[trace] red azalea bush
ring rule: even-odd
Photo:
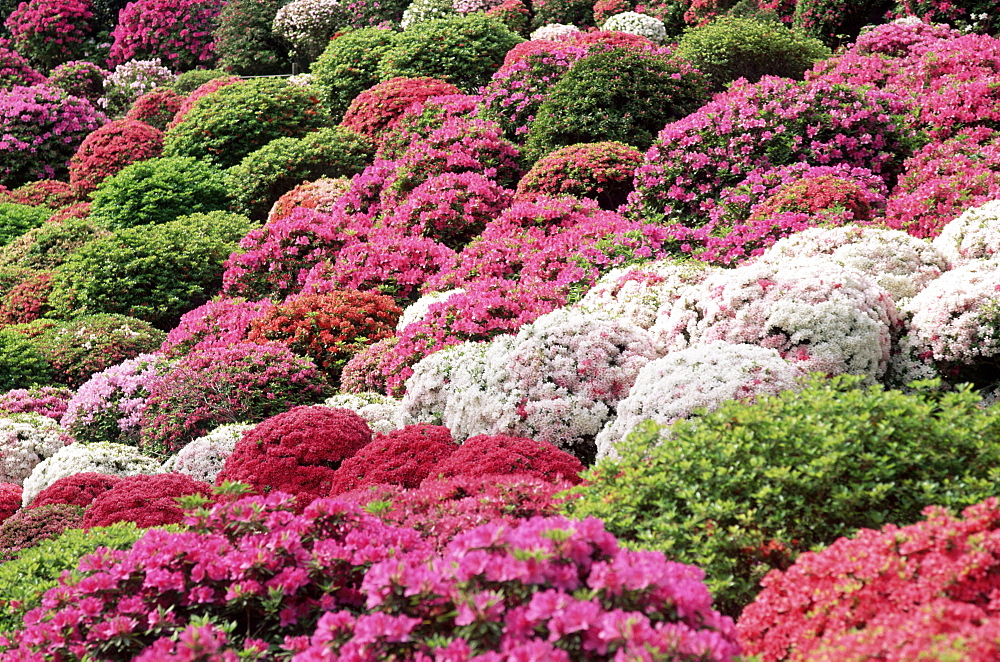
[[[47,84],[60,89],[70,95],[87,99],[96,107],[104,92],[104,80],[110,75],[108,71],[89,61],[82,60],[66,62],[57,66],[52,70],[47,79]]]
[[[879,54],[891,57],[906,57],[912,55],[920,55],[937,42],[944,39],[954,39],[960,37],[963,33],[944,24],[921,21],[893,21],[875,27],[862,33],[850,48],[853,52],[863,55]]]
[[[345,178],[324,178],[313,181],[300,183],[277,200],[270,210],[267,220],[268,224],[288,218],[297,206],[325,213],[333,212],[335,202],[350,188],[350,181]]]
[[[430,133],[439,128],[450,118],[470,118],[477,114],[481,98],[475,95],[455,94],[438,95],[413,103],[382,133],[376,155],[378,159],[394,160],[400,158],[413,140],[427,137]]]
[[[395,485],[404,488],[417,488],[428,475],[437,474],[437,465],[458,448],[447,427],[425,424],[413,424],[385,434],[376,434],[373,440],[349,458],[345,459],[333,475],[330,497],[354,490],[362,490],[383,484]]]
[[[42,69],[48,71],[65,62],[81,59],[85,55],[86,42],[95,30],[93,4],[91,0],[28,0],[22,3],[6,18],[5,25],[10,32],[13,45],[16,50]]]
[[[486,15],[499,21],[505,25],[513,32],[522,36],[527,36],[531,15],[529,8],[522,0],[502,0],[504,1],[486,11]]]
[[[0,297],[0,326],[31,322],[51,312],[52,308],[49,304],[49,299],[52,289],[52,271],[38,271],[10,289]]]
[[[85,219],[89,216],[91,204],[89,201],[73,203],[61,209],[51,216],[47,223],[50,224],[58,224],[68,220],[74,219],[81,220]]]
[[[478,435],[465,440],[461,446],[435,467],[434,474],[444,477],[466,476],[480,478],[493,475],[525,474],[548,481],[577,484],[581,481],[580,474],[585,469],[579,459],[548,442],[506,435]]]
[[[125,119],[143,122],[163,132],[180,110],[186,97],[169,88],[163,87],[157,87],[139,97],[133,102],[125,116]]]
[[[184,71],[200,67],[210,67],[215,60],[213,37],[218,15],[225,4],[225,0],[136,0],[128,3],[119,15],[117,25],[111,35],[113,41],[108,59],[109,65],[113,67],[130,60],[159,58],[174,71]]]
[[[389,296],[352,290],[335,290],[324,293],[300,295],[274,307],[250,322],[247,341],[263,343],[269,341],[283,344],[300,355],[309,356],[333,383],[337,381],[344,364],[355,354],[366,346],[393,335],[396,324],[402,311]]]
[[[350,104],[340,124],[370,138],[378,144],[381,140],[381,136],[412,104],[435,96],[461,94],[461,90],[446,82],[430,77],[411,78],[397,77],[379,83],[358,95]]]
[[[241,80],[238,76],[224,76],[211,79],[198,87],[186,96],[174,117],[167,126],[168,129],[173,127],[182,122],[187,116],[198,101],[219,89],[238,82]]]
[[[374,343],[352,357],[345,365],[341,375],[340,389],[346,393],[361,393],[372,392],[384,394],[388,393],[387,377],[390,372],[390,364],[395,362],[394,349],[399,342],[399,338],[395,336]]]
[[[6,194],[7,201],[32,206],[45,206],[57,211],[76,202],[76,192],[71,185],[63,181],[48,179],[41,179],[23,185]]]
[[[259,421],[299,405],[320,401],[331,394],[331,389],[323,374],[311,360],[296,355],[284,346],[271,343],[264,345],[242,343],[227,347],[206,349],[192,352],[168,367],[148,385],[149,394],[141,418],[141,445],[158,452],[178,450],[192,440],[225,423]]]
[[[250,301],[239,298],[216,298],[183,315],[175,328],[170,331],[159,350],[167,357],[176,358],[197,350],[226,347],[245,342],[252,321],[268,312],[275,305],[270,300]]]
[[[633,176],[636,168],[642,163],[643,154],[632,147],[618,142],[608,141],[596,143],[583,143],[560,148],[538,160],[518,183],[517,198],[529,200],[539,194],[554,196],[566,195],[597,200],[602,209],[615,210],[626,202],[628,194],[633,190]]]
[[[29,505],[31,509],[53,504],[68,504],[86,508],[92,504],[96,498],[116,486],[122,481],[121,477],[91,472],[84,472],[70,475],[57,480],[37,494]]]
[[[1000,576],[1000,511],[996,497],[966,509],[959,518],[936,506],[925,510],[926,520],[906,527],[888,525],[879,531],[863,529],[851,539],[842,538],[821,552],[804,552],[787,571],[772,571],[762,582],[764,589],[743,612],[738,628],[747,653],[768,662],[790,659],[907,661],[927,657],[938,659],[993,659],[998,653],[997,638],[1000,616],[993,596]]]
[[[66,412],[69,401],[73,395],[73,391],[64,387],[41,386],[24,389],[16,389],[0,394],[0,412],[11,413],[34,413],[59,421]]]
[[[111,488],[98,495],[87,509],[81,526],[86,529],[111,525],[117,522],[134,522],[138,527],[145,528],[181,523],[185,515],[176,499],[183,496],[199,494],[207,498],[212,496],[211,486],[201,481],[196,480],[185,474],[167,473],[151,475],[141,474],[122,478]]]
[[[70,182],[82,195],[95,190],[100,183],[132,163],[161,156],[163,147],[163,135],[161,131],[141,121],[126,118],[110,122],[87,136],[71,159],[69,168]]]
[[[54,504],[35,509],[22,509],[0,523],[0,563],[15,559],[22,550],[35,546],[41,541],[56,538],[69,528],[80,528],[84,518],[84,509],[78,506],[65,504]]]
[[[12,483],[0,483],[0,524],[15,514],[21,507],[22,487]]]
[[[0,88],[10,88],[16,86],[28,86],[41,84],[46,82],[46,77],[30,66],[26,59],[16,51],[8,48],[4,45],[0,45]]]
[[[283,491],[297,496],[302,505],[314,499],[327,496],[330,492],[333,478],[338,467],[372,441],[372,434],[365,420],[351,410],[319,406],[300,406],[267,419],[245,433],[226,462],[216,481],[218,485],[227,480],[247,483],[260,493]]]
[[[896,0],[894,14],[910,17],[917,17],[928,23],[953,23],[972,27],[971,24],[986,24],[981,27],[992,27],[995,16],[990,13],[996,8],[987,0]]]

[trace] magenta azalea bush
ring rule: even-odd
[[[95,27],[92,0],[29,0],[19,4],[16,10],[7,17],[5,24],[10,31],[13,43],[17,51],[26,57],[44,71],[48,71],[59,65],[72,60],[82,59]]]
[[[137,0],[128,3],[119,16],[118,23],[111,36],[113,41],[108,61],[111,66],[116,66],[129,60],[158,58],[175,71],[184,71],[201,66],[211,65],[215,59],[213,37],[218,15],[225,4],[224,0]]]

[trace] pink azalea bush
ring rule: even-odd
[[[47,83],[52,86],[61,89],[71,95],[85,98],[96,106],[104,90],[104,81],[110,73],[94,63],[84,60],[67,61],[55,67],[48,76]]]
[[[111,35],[113,41],[108,60],[110,66],[116,66],[130,60],[154,58],[159,58],[175,71],[184,71],[211,64],[215,61],[213,35],[218,15],[225,3],[223,0],[137,0],[128,4],[120,13],[117,25]]]
[[[268,299],[257,301],[249,301],[239,298],[216,298],[183,315],[176,327],[169,332],[160,349],[163,354],[171,358],[179,357],[193,351],[239,344],[245,341],[253,320],[267,313],[275,304]]]
[[[43,386],[26,389],[16,389],[0,394],[0,412],[38,414],[59,421],[65,412],[74,392],[64,387]]]
[[[6,19],[5,25],[10,32],[13,45],[17,51],[46,71],[66,62],[81,59],[87,48],[87,42],[95,30],[93,4],[91,0],[29,0],[21,3]]]
[[[24,86],[30,86],[45,83],[46,77],[31,66],[26,59],[15,50],[10,49],[8,45],[0,45],[0,87],[7,88],[19,85]]]
[[[12,483],[0,483],[0,524],[16,513],[21,508],[21,495],[22,491],[20,486]]]
[[[470,118],[477,113],[481,99],[479,95],[453,94],[446,94],[415,101],[401,113],[382,135],[375,158],[391,160],[398,159],[414,139],[425,137],[438,128],[447,120],[453,118]]]

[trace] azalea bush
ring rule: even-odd
[[[0,46],[0,87],[9,88],[16,86],[28,86],[46,83],[46,77],[31,66],[25,58],[16,51],[9,48],[5,46]]]
[[[454,442],[447,428],[428,424],[414,424],[383,434],[376,434],[371,442],[343,461],[332,476],[331,496],[384,484],[395,485],[405,488],[417,488],[426,477],[439,474],[439,465],[460,447]]]
[[[143,122],[161,131],[165,130],[170,121],[175,117],[186,97],[167,87],[156,87],[136,99],[131,105],[124,118]]]
[[[31,509],[53,504],[65,504],[78,506],[85,509],[92,504],[97,497],[121,482],[121,478],[116,476],[91,472],[83,472],[64,477],[59,479],[37,494],[29,505]]]
[[[278,198],[269,211],[267,219],[269,223],[285,219],[293,212],[296,207],[302,207],[328,213],[332,212],[338,199],[349,190],[351,185],[349,180],[345,178],[331,178],[321,177],[313,181],[307,181],[297,185]]]
[[[39,463],[72,441],[51,418],[35,414],[5,414],[0,421],[0,482],[21,485]]]
[[[226,3],[222,0],[137,0],[126,5],[119,15],[117,25],[110,35],[113,41],[109,57],[109,64],[115,66],[130,60],[154,58],[160,58],[175,72],[213,64],[215,60],[213,32],[217,24],[218,14]]]
[[[244,433],[254,428],[253,424],[229,423],[218,427],[207,434],[196,439],[186,445],[176,454],[167,459],[163,467],[170,472],[185,474],[199,481],[214,484],[218,475],[223,469],[228,458],[232,454],[236,444],[242,437]]]
[[[99,106],[104,109],[114,118],[125,114],[135,100],[157,87],[169,85],[175,81],[177,75],[162,64],[160,57],[147,60],[131,60],[118,64],[104,82],[104,95],[98,102]]]
[[[83,519],[83,509],[77,506],[67,505],[50,505],[38,509],[22,510],[0,524],[0,563],[10,561],[16,558],[24,551],[43,541],[58,537],[67,529],[80,527]]]
[[[168,333],[160,350],[166,357],[177,358],[195,350],[213,347],[224,347],[245,341],[252,321],[268,312],[275,304],[268,299],[250,301],[240,298],[217,297],[182,315],[177,325]]]
[[[60,64],[53,68],[47,79],[47,84],[60,89],[70,95],[85,98],[97,107],[104,91],[104,80],[110,75],[108,71],[89,61],[83,60],[74,60]]]
[[[631,190],[634,171],[642,162],[642,154],[634,148],[620,142],[603,141],[591,143],[581,143],[560,148],[539,159],[517,184],[517,199],[531,199],[536,193],[550,196],[569,195],[597,200],[602,209],[615,210],[625,203]]]
[[[182,474],[164,473],[151,475],[139,474],[120,479],[109,489],[98,495],[87,509],[82,523],[83,528],[104,527],[120,522],[134,522],[138,527],[147,528],[181,523],[185,514],[177,502],[177,498],[196,494],[208,498],[211,494],[210,485]]]
[[[16,50],[43,71],[49,72],[56,66],[70,61],[83,59],[95,28],[93,6],[90,0],[29,0],[18,5],[17,9],[6,18],[5,25],[10,31],[13,44]]]
[[[380,138],[376,159],[398,160],[406,151],[414,140],[426,138],[434,131],[442,127],[449,118],[459,118],[470,119],[479,113],[479,102],[481,97],[477,95],[453,94],[444,94],[413,102],[388,128]]]
[[[425,76],[412,77],[414,78],[397,77],[386,80],[358,93],[346,108],[341,125],[379,142],[383,132],[393,124],[411,104],[436,96],[461,93],[458,88],[439,79]]]
[[[14,389],[0,394],[0,412],[9,413],[25,413],[38,414],[59,421],[67,409],[69,400],[73,397],[73,391],[67,388],[61,387],[44,386],[25,389]]]
[[[94,374],[78,388],[68,403],[60,423],[79,442],[109,442],[138,445],[140,416],[148,393],[149,385],[163,365],[153,354],[141,354],[133,358],[123,361]]]
[[[82,195],[95,190],[100,183],[132,163],[161,156],[164,135],[159,130],[143,122],[130,119],[123,119],[110,122],[89,134],[83,141],[70,161],[69,168],[70,182]]]

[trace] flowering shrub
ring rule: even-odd
[[[380,137],[380,141],[376,155],[376,159],[399,160],[414,140],[425,139],[434,131],[442,127],[447,120],[453,118],[470,119],[479,113],[479,103],[481,98],[477,95],[448,94],[426,98],[410,105]]]
[[[997,450],[992,430],[999,420],[995,411],[980,408],[980,399],[967,389],[948,393],[930,386],[908,395],[874,386],[859,389],[859,377],[840,377],[829,380],[814,378],[800,390],[758,397],[754,403],[730,402],[691,421],[679,421],[667,430],[653,424],[638,427],[617,449],[620,459],[607,458],[586,476],[565,509],[574,517],[601,517],[609,529],[638,548],[660,549],[681,561],[701,565],[723,612],[737,613],[758,593],[758,582],[771,568],[787,568],[798,553],[887,521],[904,524],[916,521],[926,504],[965,507],[991,495],[994,488],[984,484],[979,466],[988,466]],[[893,425],[872,424],[888,416]]]
[[[72,441],[51,418],[35,414],[10,414],[0,419],[0,482],[21,485],[39,463]]]
[[[79,442],[111,442],[138,445],[140,416],[148,393],[148,386],[163,366],[154,354],[142,354],[95,373],[80,387],[69,401],[60,423]]]
[[[341,375],[341,390],[346,393],[355,394],[370,392],[385,394],[390,390],[387,383],[398,360],[393,352],[400,341],[398,337],[392,337],[376,342],[353,356],[345,365]],[[401,389],[398,384],[393,391],[397,394]],[[347,408],[354,408],[344,405]]]
[[[163,144],[163,135],[159,130],[143,122],[130,119],[124,119],[111,122],[90,133],[83,141],[71,159],[69,166],[70,182],[82,195],[95,190],[100,183],[132,163],[160,156]]]
[[[303,506],[312,500],[329,494],[335,473],[345,460],[353,456],[372,440],[372,433],[362,418],[350,410],[315,406],[300,406],[267,419],[242,436],[217,479],[217,484],[227,480],[247,483],[259,492],[282,491],[296,495]]]
[[[22,510],[5,520],[0,527],[0,563],[8,562],[18,557],[21,551],[32,547],[42,541],[59,537],[66,529],[79,527],[83,519],[83,509],[77,506],[59,504],[46,506],[38,509]]]
[[[4,46],[0,46],[0,88],[11,88],[15,86],[29,86],[41,84],[46,82],[46,77],[30,66],[26,59],[17,52]]]
[[[54,504],[66,504],[86,508],[100,495],[117,485],[122,479],[117,476],[88,472],[69,475],[56,481],[40,492],[29,505],[32,509]]]
[[[666,38],[666,30],[664,22],[652,16],[630,11],[626,11],[612,16],[603,23],[602,29],[606,31],[614,31],[638,35],[645,37],[655,44],[662,44]]]
[[[643,162],[642,154],[634,148],[619,142],[606,141],[593,143],[581,143],[560,148],[539,159],[517,184],[517,199],[531,199],[536,193],[551,196],[567,195],[596,199],[603,210],[614,210],[624,204],[633,187],[632,183],[634,171]]]
[[[227,346],[244,342],[249,331],[251,321],[267,312],[274,304],[270,300],[250,301],[222,297],[214,299],[182,315],[178,324],[169,332],[160,349],[165,356],[176,358],[195,350]]]
[[[22,503],[26,509],[42,491],[62,478],[82,473],[97,473],[122,477],[145,473],[158,473],[160,469],[159,462],[142,454],[134,447],[107,442],[77,443],[65,447],[37,465],[28,478],[24,481]]]
[[[267,219],[269,224],[288,218],[296,207],[303,207],[328,214],[334,210],[334,206],[338,199],[350,189],[350,181],[345,178],[322,178],[299,184],[278,198],[270,210]]]
[[[165,135],[164,153],[169,156],[187,156],[211,161],[224,169],[237,164],[246,156],[275,139],[284,137],[299,138],[328,124],[329,116],[316,95],[307,87],[292,85],[281,79],[260,78],[223,84],[212,92],[200,98],[188,112],[182,107],[183,118],[169,128]]]
[[[119,14],[117,25],[111,35],[113,42],[108,60],[112,67],[130,60],[145,58],[160,58],[177,72],[215,63],[215,58],[212,34],[217,24],[218,15],[225,4],[224,0],[133,0]]]
[[[863,55],[881,54],[891,57],[906,57],[910,55],[920,55],[936,42],[943,39],[955,39],[963,34],[946,24],[932,23],[910,17],[895,20],[881,25],[873,26],[861,33],[850,48],[854,52]]]
[[[14,48],[44,71],[48,71],[59,65],[72,60],[82,59],[86,49],[88,39],[94,30],[92,4],[89,0],[28,0],[18,5],[17,9],[6,18],[5,25],[10,31]]]
[[[939,0],[897,0],[894,10],[897,15],[901,14],[907,17],[915,17],[930,23],[953,23],[964,27],[969,30],[980,27],[978,31],[982,31],[987,27],[992,27],[994,17],[989,13],[993,6],[980,0],[962,0],[958,2],[951,2]]]
[[[176,75],[169,69],[162,65],[160,58],[155,58],[148,60],[131,60],[117,65],[104,82],[104,95],[98,102],[111,116],[117,117],[125,113],[136,100],[148,92],[160,86],[168,86],[176,79]]]
[[[22,491],[20,486],[12,483],[0,483],[0,523],[6,520],[16,513],[21,508],[21,493]]]
[[[389,30],[378,28],[362,28],[347,31],[332,39],[310,69],[314,76],[314,86],[322,92],[325,104],[329,109],[333,120],[341,120],[353,101],[357,96],[378,83],[376,72],[379,59],[391,45],[394,33]]]
[[[528,28],[530,20],[530,11],[525,3],[521,0],[503,0],[494,6],[486,11],[487,16],[491,17],[503,23],[512,32],[522,36],[527,35]]]
[[[136,162],[126,166],[120,171],[104,180],[93,194],[90,218],[94,223],[112,230],[154,224],[163,224],[188,214],[203,213],[227,208],[229,200],[223,173],[213,165],[188,157],[159,157]]]
[[[379,142],[382,133],[392,126],[397,119],[413,104],[435,96],[459,94],[460,90],[456,87],[441,80],[425,76],[413,78],[398,77],[388,79],[361,92],[351,101],[345,112],[341,125]]]
[[[453,452],[439,462],[432,472],[432,476],[447,478],[459,476],[482,477],[493,475],[526,475],[554,482],[575,484],[579,482],[579,474],[585,469],[578,459],[547,442],[505,435],[479,435],[468,438]]]
[[[455,9],[452,0],[412,0],[404,11],[400,25],[403,30],[407,30],[419,24],[434,20],[453,17],[458,13]]]
[[[291,70],[291,60],[287,48],[273,28],[274,19],[285,0],[228,0],[217,17],[217,26],[213,32],[214,48],[220,68],[238,75],[272,75],[286,73]]]
[[[126,360],[157,350],[165,335],[141,320],[117,314],[80,315],[69,321],[58,323],[35,340],[35,346],[51,367],[55,381],[73,387],[77,387],[88,381],[93,374]]]
[[[169,122],[174,118],[186,98],[168,87],[157,87],[137,98],[132,104],[126,114],[125,119],[143,122],[161,131],[165,130]]]
[[[273,20],[273,30],[281,39],[290,44],[296,55],[304,61],[311,62],[322,53],[343,23],[345,16],[345,10],[341,3],[336,0],[294,0],[278,9]]]
[[[707,78],[685,61],[665,54],[631,48],[616,48],[609,51],[593,52],[576,62],[552,87],[539,109],[528,136],[525,151],[532,161],[562,146],[611,140],[631,145],[640,150],[646,150],[665,123],[681,119],[701,106],[708,97]],[[608,71],[614,71],[617,75],[609,76]]]
[[[236,76],[218,75],[212,74],[210,78],[201,83],[187,94],[175,116],[168,124],[167,129],[172,128],[184,120],[199,100],[226,86],[239,82],[240,78]],[[201,73],[196,70],[177,77],[177,81],[183,82],[182,76]],[[177,90],[178,86],[176,80],[171,88]]]
[[[74,190],[70,185],[63,181],[43,179],[25,184],[7,193],[9,200],[14,203],[35,206],[44,206],[52,210],[58,210],[72,204],[76,201],[76,195]]]
[[[391,46],[380,59],[377,72],[382,80],[403,77],[427,76],[441,79],[456,86],[466,93],[475,93],[502,64],[505,54],[522,40],[499,21],[480,13],[423,22],[413,25],[395,37]]]
[[[330,388],[323,375],[312,361],[295,355],[285,347],[275,344],[262,345],[243,343],[223,348],[211,348],[192,352],[168,367],[148,385],[149,395],[141,415],[141,441],[143,446],[157,452],[178,450],[188,443],[224,423],[255,422],[300,405],[317,401],[329,395]]]
[[[996,575],[997,499],[991,498],[965,509],[959,518],[939,507],[927,507],[922,520],[908,526],[886,525],[879,530],[862,529],[853,538],[841,538],[823,551],[805,553],[785,572],[775,571],[763,580],[764,590],[744,612],[737,627],[748,652],[768,661],[789,659],[790,654],[820,660],[859,660],[876,658],[894,662],[932,655],[942,658],[950,656],[986,659],[995,654],[996,609],[985,598]]]
[[[83,522],[83,528],[89,529],[95,527],[130,521],[143,528],[182,523],[185,514],[177,503],[176,498],[196,494],[208,497],[212,494],[210,485],[183,474],[164,473],[152,475],[139,474],[120,479],[112,488],[99,495],[87,509]]]
[[[767,76],[755,84],[737,82],[692,115],[664,127],[636,173],[635,190],[629,197],[630,211],[649,221],[663,218],[704,219],[722,190],[741,181],[755,170],[768,169],[800,161],[813,165],[835,165],[839,163],[870,169],[892,186],[909,150],[910,133],[902,128],[896,116],[905,111],[898,98],[877,91],[850,88],[821,81],[802,83]]]
[[[12,288],[0,297],[0,324],[15,324],[31,322],[52,311],[49,301],[52,288],[52,272],[40,271],[28,277],[20,283]]]
[[[328,407],[348,409],[355,412],[364,419],[373,433],[387,434],[397,429],[395,421],[399,406],[399,400],[374,392],[361,392],[359,393],[342,393],[330,397],[322,403]]]
[[[322,177],[350,177],[361,172],[372,158],[374,151],[372,143],[363,136],[340,126],[307,133],[303,138],[278,138],[246,156],[241,162],[227,170],[227,186],[233,201],[233,208],[256,220],[264,220],[272,207],[281,196],[300,183]]]
[[[97,107],[104,91],[104,81],[111,73],[89,61],[82,60],[80,61],[68,61],[53,68],[46,81],[48,85],[63,90],[66,94],[87,99],[93,105]]]
[[[41,84],[31,87],[18,86],[0,91],[0,182],[7,186],[16,186],[38,179],[65,176],[68,160],[86,135],[98,128],[106,118],[84,99],[66,95],[55,89]]]
[[[16,389],[0,394],[0,412],[7,413],[25,413],[41,415],[59,421],[67,409],[68,403],[73,395],[71,390],[61,387],[42,386],[25,389]]]
[[[934,247],[945,257],[952,267],[960,266],[978,260],[991,259],[1000,249],[995,234],[1000,226],[1000,201],[993,200],[983,205],[968,209],[957,218],[945,225],[941,232],[932,242]]]
[[[397,485],[406,488],[416,488],[429,474],[437,475],[441,463],[459,448],[454,442],[447,428],[424,424],[414,424],[383,434],[376,434],[371,442],[343,461],[331,477],[332,483],[330,496],[384,484]]]
[[[205,435],[194,440],[188,444],[164,463],[164,469],[169,472],[184,474],[203,482],[214,483],[218,474],[222,471],[226,461],[245,432],[251,430],[254,426],[249,424],[233,423],[220,426]]]
[[[560,23],[548,23],[533,30],[529,36],[530,41],[554,41],[569,40],[581,32],[575,25]]]

